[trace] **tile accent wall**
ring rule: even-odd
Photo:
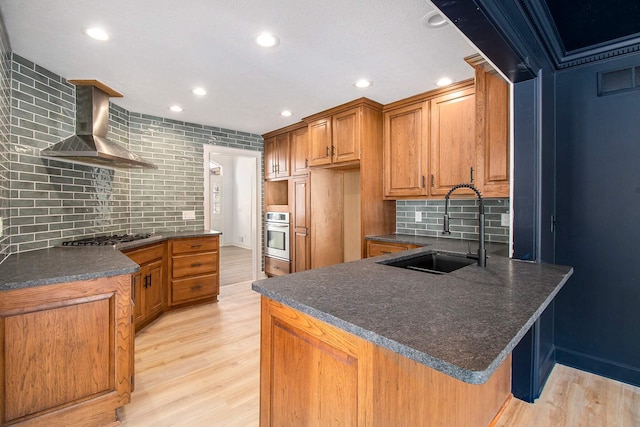
[[[0,239],[0,262],[2,262],[10,252],[9,224],[10,202],[10,142],[9,133],[11,117],[10,116],[10,109],[11,61],[9,41],[5,31],[4,24],[0,18],[0,216],[3,220],[3,224]]]
[[[75,87],[59,76],[16,54],[11,54],[8,60],[11,72],[10,80],[5,77],[2,82],[10,82],[10,93],[0,93],[0,127],[3,117],[10,120],[10,126],[0,128],[0,209],[10,212],[5,217],[5,237],[0,240],[0,254],[15,253],[58,245],[64,240],[105,234],[122,233],[199,230],[204,228],[202,143],[263,151],[263,139],[258,135],[130,112],[114,104],[110,104],[108,137],[157,164],[158,170],[117,170],[69,163],[40,157],[39,152],[75,132]],[[196,210],[196,221],[182,221],[182,210]],[[11,105],[10,117],[2,108],[3,102]]]
[[[457,239],[478,240],[478,202],[474,199],[451,199],[449,205],[450,225],[451,235],[445,235],[441,233],[443,229],[444,200],[397,200],[396,205],[396,233],[436,237],[447,237]],[[485,233],[486,241],[508,243],[509,235],[509,228],[501,226],[501,213],[509,213],[509,198],[505,199],[484,199],[485,213]],[[422,212],[422,222],[415,222],[415,212]]]
[[[263,142],[261,136],[233,130],[179,121],[136,113],[130,113],[130,149],[156,164],[159,169],[150,171],[131,170],[131,229],[154,232],[203,229],[204,220],[203,144],[209,144],[258,151],[263,151]],[[196,214],[196,221],[182,221],[182,210],[193,210]]]

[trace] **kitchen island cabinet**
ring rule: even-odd
[[[129,402],[132,384],[133,334],[131,315],[131,275],[139,268],[120,252],[112,249],[54,248],[10,256],[0,267],[0,345],[3,349],[0,362],[0,425],[49,426],[108,426],[117,425],[115,409]]]
[[[358,426],[384,426],[401,425],[410,426],[433,425],[468,426],[488,426],[500,413],[502,408],[510,398],[510,358],[506,359],[486,383],[480,385],[465,383],[342,330],[263,296],[261,303],[261,426],[303,425],[333,425],[337,419],[341,425]]]
[[[336,412],[337,416],[347,416],[357,420],[356,425],[389,425],[387,417],[412,417],[407,412],[424,410],[422,419],[407,419],[405,425],[449,425],[484,426],[491,422],[510,395],[511,352],[549,304],[574,271],[569,267],[523,262],[500,256],[506,245],[488,243],[489,256],[486,269],[473,264],[447,274],[436,275],[384,265],[379,262],[403,259],[430,251],[467,253],[467,242],[453,239],[422,238],[420,242],[424,247],[398,253],[355,261],[280,277],[254,282],[253,289],[262,294],[261,413],[263,425],[303,421],[323,417],[318,408],[331,408],[337,399],[350,404],[349,412]],[[317,392],[313,400],[305,400],[304,394],[292,396],[279,393],[294,384],[296,377]],[[458,413],[469,414],[468,418],[460,419]],[[473,402],[485,402],[475,408]]]

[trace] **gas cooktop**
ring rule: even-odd
[[[62,246],[114,246],[118,244],[140,240],[149,238],[152,235],[148,233],[140,233],[136,234],[129,234],[105,236],[100,236],[62,242]]]

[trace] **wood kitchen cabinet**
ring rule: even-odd
[[[510,387],[511,357],[507,358],[485,384],[468,384],[429,367],[263,296],[261,300],[260,426],[327,425],[371,426],[414,426],[423,425],[478,426],[495,425],[506,402],[511,398]]]
[[[429,174],[428,152],[429,130],[429,101],[420,101],[389,110],[384,112],[384,197],[389,198],[428,195],[427,178]]]
[[[264,140],[264,163],[265,179],[273,179],[286,178],[290,176],[290,148],[289,133],[282,133],[282,134],[271,136]]]
[[[477,169],[475,125],[476,121],[475,108],[475,87],[464,88],[430,99],[430,120],[431,136],[429,145],[430,149],[430,186],[429,193],[434,196],[444,196],[454,186],[461,183],[470,183],[476,185]]]
[[[310,223],[310,200],[309,177],[298,177],[291,180],[292,196],[291,236],[292,242],[292,272],[298,272],[307,270],[311,268],[311,246]]]
[[[484,197],[509,197],[509,85],[494,71],[487,71],[486,66],[477,66],[475,80],[469,80],[392,103],[384,106],[384,198],[388,200],[426,198],[441,198],[456,184],[471,183],[479,189]],[[459,192],[472,194],[470,190],[463,190]]]
[[[470,181],[472,168],[476,174],[475,135],[475,104],[473,80],[468,80],[449,87],[432,91],[386,105],[384,111],[384,198],[391,199],[437,197],[445,194],[452,185]]]
[[[107,426],[118,425],[115,409],[129,403],[132,383],[133,333],[131,315],[131,276],[127,274],[90,280],[2,291],[0,302],[0,379],[0,425],[59,426]]]
[[[509,85],[479,54],[464,58],[475,70],[476,102],[476,131],[478,166],[478,185],[484,197],[509,197],[510,193],[510,90]]]
[[[309,151],[310,155],[309,166],[342,165],[351,162],[356,162],[361,159],[363,146],[362,139],[362,129],[370,125],[367,121],[379,119],[369,114],[365,107],[380,109],[381,105],[365,98],[362,98],[351,103],[303,119],[309,124]]]
[[[308,137],[308,128],[306,125],[291,131],[290,130],[291,156],[291,175],[294,176],[307,175],[309,168]]]
[[[166,305],[165,263],[164,259],[165,243],[159,243],[122,252],[140,266],[140,271],[132,275],[132,284],[133,316],[135,331],[137,332],[146,326],[162,314],[163,309]]]
[[[400,243],[380,241],[372,240],[367,240],[367,257],[371,257],[399,252],[401,251],[418,248],[419,246],[411,244]]]
[[[286,271],[298,271],[366,257],[366,235],[386,234],[395,231],[395,203],[383,199],[382,105],[366,98],[360,98],[305,118],[300,123],[264,134],[265,144],[277,135],[288,134],[291,147],[291,177],[287,180],[265,180],[265,211],[287,211],[292,213],[291,252],[291,264],[288,268],[276,260],[265,260],[265,272],[270,275],[279,275]]]
[[[280,259],[267,256],[265,256],[265,274],[269,277],[275,276],[279,276],[291,273],[291,263]]]
[[[174,308],[210,301],[216,301],[219,293],[219,236],[203,236],[201,237],[193,237],[173,239],[169,241],[169,260],[170,283],[168,287],[168,302],[170,307]]]

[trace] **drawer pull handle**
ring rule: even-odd
[[[202,263],[193,263],[192,262],[191,267],[197,267],[202,266]]]
[[[196,286],[192,286],[191,289],[193,291],[199,290],[202,289],[202,285],[194,285]]]
[[[192,243],[191,248],[199,248],[203,245],[201,244],[193,244]]]
[[[390,254],[393,252],[389,251],[379,251],[383,254]]]

